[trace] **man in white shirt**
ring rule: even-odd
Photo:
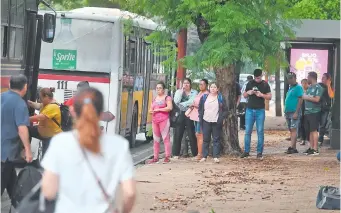
[[[245,111],[246,105],[248,101],[248,98],[246,98],[242,95],[241,98],[239,106],[238,104],[238,109],[240,116],[240,128],[241,130],[245,130]],[[244,93],[246,86],[249,81],[253,80],[253,76],[252,75],[248,75],[250,76],[247,76],[247,80],[244,84],[241,90],[241,94],[242,94]]]

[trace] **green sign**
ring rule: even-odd
[[[77,57],[77,50],[56,49],[55,49],[53,51],[53,66],[52,64],[53,69],[62,70],[74,70],[76,69]]]

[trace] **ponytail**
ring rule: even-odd
[[[81,146],[90,151],[94,153],[99,153],[100,151],[100,146],[99,139],[101,135],[101,131],[99,125],[99,117],[94,105],[93,104],[91,99],[90,98],[86,98],[82,100],[84,102],[82,107],[81,110],[80,116],[79,116],[75,127],[78,131],[79,135],[79,142]]]

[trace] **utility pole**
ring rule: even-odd
[[[186,70],[180,62],[180,60],[184,58],[186,55],[187,37],[187,28],[184,28],[179,31],[177,42],[178,47],[178,51],[177,58],[178,64],[176,76],[176,85],[177,89],[181,88],[182,86],[183,80],[186,76]]]

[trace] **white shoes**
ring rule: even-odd
[[[217,158],[215,158],[213,159],[215,163],[219,163],[221,161]],[[199,161],[201,162],[205,162],[206,160],[206,158],[203,158]]]

